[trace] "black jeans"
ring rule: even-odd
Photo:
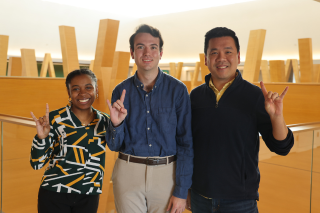
[[[99,201],[99,195],[88,195],[82,194],[64,193],[60,193],[52,191],[47,190],[40,187],[38,197],[38,213],[96,213],[98,209]]]

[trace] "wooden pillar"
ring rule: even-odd
[[[51,55],[50,53],[45,53],[45,55],[41,68],[40,77],[46,77],[47,75],[47,71],[49,71],[49,76],[52,77],[56,77],[54,68],[52,60]]]
[[[89,67],[89,70],[93,71],[94,65],[94,60],[91,60]]]
[[[262,29],[257,29],[259,30],[251,30],[250,32],[247,50],[246,56],[243,73],[243,78],[248,81],[251,82],[255,82],[259,81],[260,67],[263,50],[265,40],[266,30]]]
[[[131,72],[131,76],[133,76],[137,70],[137,66],[135,62],[133,65],[133,67]]]
[[[183,64],[183,62],[178,62],[177,69],[176,68],[176,73],[175,77],[179,80],[181,80],[181,76]]]
[[[301,83],[308,82],[313,82],[313,64],[312,45],[312,39],[310,38],[304,38],[302,39],[298,39],[299,48],[299,52],[300,70],[300,81]]]
[[[292,61],[291,59],[287,59],[285,66],[285,82],[288,82],[289,80],[289,78],[292,72]]]
[[[7,62],[7,58],[8,46],[9,36],[4,35],[0,35],[0,76],[6,76]]]
[[[314,82],[319,83],[320,83],[320,64],[314,64],[313,68],[314,70],[314,75],[315,73],[314,78]]]
[[[59,26],[60,37],[62,56],[64,77],[66,77],[70,72],[74,70],[79,69],[79,64],[77,47],[76,40],[75,29],[74,27],[66,26]]]
[[[196,62],[195,70],[194,71],[191,81],[191,90],[193,90],[198,84],[198,82],[197,84],[200,70],[200,62]]]
[[[117,85],[126,79],[127,79],[128,75],[128,71],[130,59],[130,52],[124,52],[116,51],[114,56],[114,60],[112,68],[112,71],[111,80],[108,93],[108,99],[110,100],[112,96],[112,92],[115,86]]]
[[[9,57],[8,72],[8,76],[22,76],[22,66],[21,57]]]
[[[296,59],[291,59],[292,67],[295,79],[296,84],[297,83],[300,83],[300,74],[298,64],[298,60]]]
[[[201,73],[202,83],[205,83],[205,76],[210,73],[209,69],[208,68],[205,64],[205,55],[204,53],[200,53],[199,55],[200,59],[200,65]]]
[[[35,50],[33,49],[21,49],[21,53],[22,69],[22,76],[34,77],[38,77],[38,71],[36,58],[35,54]]]
[[[117,38],[119,25],[119,21],[115,20],[108,19],[100,20],[95,57],[95,58],[92,72],[93,71],[96,75],[98,79],[99,95],[99,99],[94,102],[94,107],[105,112],[108,112],[108,108],[106,104],[106,101],[108,97],[109,90],[110,84],[108,76],[110,76],[112,71],[112,67],[115,49],[116,47]]]
[[[264,83],[268,83],[271,82],[269,67],[268,62],[267,60],[261,60],[261,68],[262,80]]]
[[[169,74],[174,77],[176,76],[176,64],[174,62],[170,62],[169,64],[170,68]]]
[[[270,67],[270,72],[271,82],[285,82],[285,65],[283,60],[271,60],[269,61]]]

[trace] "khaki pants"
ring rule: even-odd
[[[176,161],[166,165],[150,166],[143,164],[128,162],[118,158],[115,163],[115,164],[112,176],[114,196],[117,213],[165,213],[175,185],[175,175]]]

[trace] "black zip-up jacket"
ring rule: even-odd
[[[222,96],[217,105],[215,93],[209,86],[210,73],[205,78],[206,83],[201,85],[193,90],[190,94],[192,110],[192,129],[194,145],[194,167],[192,189],[198,193],[206,197],[218,199],[259,199],[258,191],[260,179],[260,174],[258,166],[259,138],[259,132],[267,146],[271,151],[281,155],[287,155],[294,144],[294,138],[290,128],[286,139],[282,141],[275,140],[272,133],[272,125],[268,114],[265,109],[264,102],[264,97],[260,88],[248,82],[242,78],[241,73],[237,70],[238,74],[234,81]]]

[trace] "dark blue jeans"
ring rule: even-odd
[[[256,200],[240,200],[218,199],[208,199],[195,192],[191,189],[191,207],[192,213],[258,213],[257,203]]]

